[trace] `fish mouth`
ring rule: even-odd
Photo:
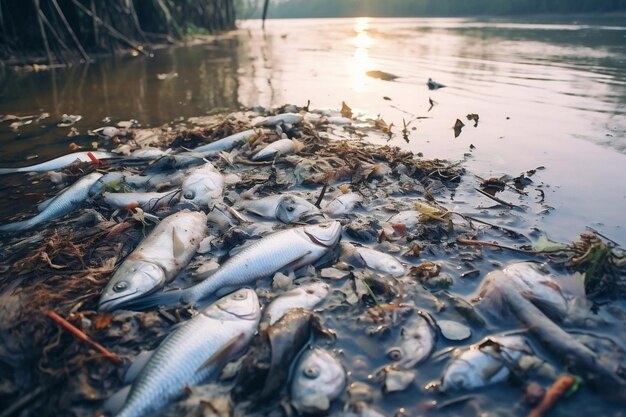
[[[134,292],[117,297],[113,298],[110,298],[105,301],[99,301],[98,312],[109,312],[115,309],[115,307],[119,306],[120,304],[124,304],[125,299],[138,293],[137,289]]]
[[[328,225],[328,229],[331,229],[330,237],[327,239],[320,238],[309,232],[305,228],[303,231],[309,238],[313,243],[329,248],[334,246],[337,243],[341,236],[341,224],[338,222],[333,222]]]

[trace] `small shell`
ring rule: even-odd
[[[471,337],[471,329],[464,325],[455,321],[445,320],[438,320],[437,324],[444,338],[453,341],[460,341],[465,340]]]

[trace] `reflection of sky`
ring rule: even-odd
[[[352,82],[352,87],[355,91],[360,92],[364,90],[367,79],[366,73],[372,64],[368,52],[373,43],[372,39],[368,33],[370,19],[365,17],[355,19],[354,28],[355,36],[351,40],[351,42],[355,48],[352,58],[349,62],[349,73],[351,74]]]

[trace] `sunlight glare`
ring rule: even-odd
[[[369,69],[371,62],[368,52],[368,50],[374,42],[368,33],[370,19],[365,17],[361,18],[356,18],[354,26],[355,37],[350,42],[356,47],[350,65],[350,72],[352,75],[352,86],[354,90],[360,92],[365,90],[365,86],[367,79],[366,73]]]

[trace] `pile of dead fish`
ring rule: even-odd
[[[440,161],[423,161],[396,148],[368,146],[356,133],[367,128],[337,113],[295,110],[270,116],[248,115],[247,128],[224,137],[206,137],[206,143],[190,148],[133,148],[131,139],[122,153],[97,151],[74,153],[30,167],[0,169],[0,174],[59,171],[79,161],[86,174],[38,207],[38,214],[0,226],[8,242],[89,208],[121,223],[131,215],[150,225],[146,237],[117,267],[97,301],[99,314],[185,307],[197,308],[197,314],[177,326],[153,351],[139,352],[120,384],[126,386],[97,408],[116,416],[146,416],[164,412],[179,416],[199,409],[207,415],[321,415],[370,416],[388,415],[393,411],[377,402],[383,394],[418,389],[416,369],[427,365],[436,350],[483,335],[468,347],[457,347],[431,390],[452,396],[515,378],[551,382],[564,365],[591,383],[609,385],[603,389],[613,397],[624,395],[624,375],[585,340],[563,330],[569,324],[583,327],[590,319],[579,277],[550,275],[533,263],[515,263],[487,274],[473,304],[447,291],[456,281],[434,263],[420,260],[420,251],[436,252],[442,243],[473,230],[473,225],[432,201],[448,195],[463,174],[458,166]],[[529,332],[488,334],[485,325],[509,319]],[[540,346],[562,362],[540,357],[532,346]],[[441,313],[444,301],[464,314]],[[347,328],[369,339],[352,340]],[[352,355],[350,346],[359,348],[364,354]]]

